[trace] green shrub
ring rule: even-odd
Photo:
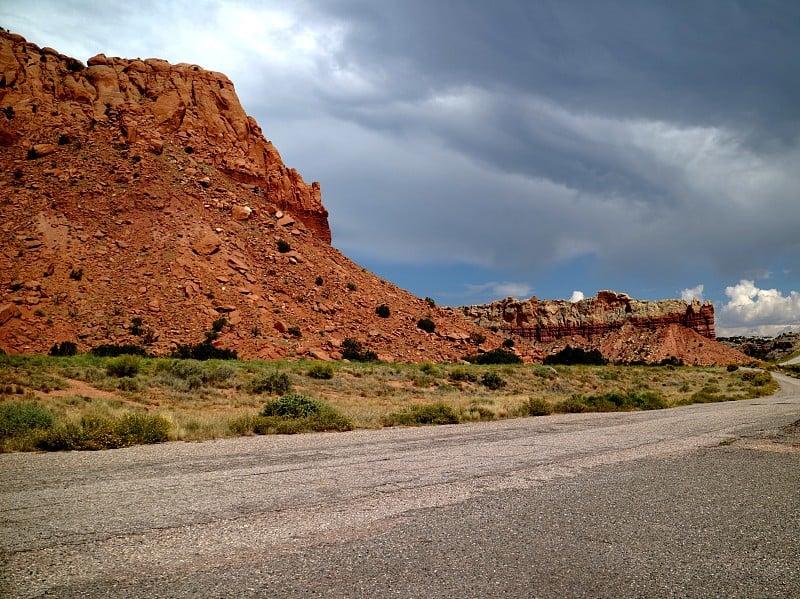
[[[115,422],[115,429],[117,433],[123,441],[123,446],[129,446],[139,444],[154,444],[163,442],[168,439],[170,424],[168,420],[161,416],[136,412],[132,412],[124,415]]]
[[[433,333],[436,327],[435,323],[431,320],[427,318],[422,318],[418,320],[417,325],[418,328],[428,333]]]
[[[481,333],[472,331],[469,336],[470,342],[475,345],[478,346],[484,343],[486,339],[485,335]]]
[[[0,403],[0,439],[22,436],[36,429],[47,429],[53,427],[54,417],[50,411],[33,402],[20,402],[12,401],[10,402]]]
[[[90,353],[95,356],[102,357],[117,357],[123,355],[134,355],[142,357],[146,357],[147,353],[145,349],[140,346],[128,344],[123,345],[109,344],[104,344],[91,349]]]
[[[320,412],[324,408],[325,404],[320,401],[298,393],[290,393],[279,398],[268,402],[261,411],[260,416],[278,416],[286,418],[304,418]]]
[[[280,253],[287,253],[292,250],[291,249],[291,245],[287,241],[283,239],[279,239],[277,242],[277,248]]]
[[[554,411],[561,413],[579,413],[588,412],[589,410],[585,403],[581,400],[580,396],[573,395],[572,397],[554,405]]]
[[[496,373],[491,372],[489,373],[485,373],[481,378],[481,384],[491,390],[497,390],[501,388],[506,386],[506,381],[502,379],[502,377]]]
[[[118,419],[84,416],[79,423],[68,423],[43,432],[36,440],[36,446],[40,449],[51,451],[68,450],[95,450],[119,448],[142,444],[152,444],[167,441],[171,423],[161,416],[138,413],[127,413]]]
[[[436,303],[434,299],[430,297],[426,297],[424,300],[428,305],[428,306],[432,308],[436,306]]]
[[[374,351],[368,350],[364,350],[362,344],[356,340],[351,338],[345,338],[342,343],[342,358],[352,361],[367,362],[377,361],[377,355]]]
[[[432,425],[457,424],[459,420],[458,416],[451,407],[440,402],[430,404],[414,405],[404,410],[388,414],[381,418],[381,424],[388,427],[393,426],[409,426]]]
[[[492,410],[480,405],[476,403],[471,403],[467,411],[468,419],[482,421],[490,421],[495,420],[496,414]]]
[[[457,382],[477,382],[477,375],[471,372],[464,368],[456,368],[449,372],[448,378],[450,381]]]
[[[131,320],[131,324],[129,328],[130,333],[135,336],[140,336],[144,333],[143,320],[141,317],[133,317]]]
[[[428,362],[424,362],[418,365],[421,372],[432,376],[436,376],[437,372],[436,368],[432,363]]]
[[[138,381],[134,378],[126,377],[121,377],[117,382],[117,388],[122,391],[131,392],[137,392],[140,388]]]
[[[356,291],[357,289],[357,285],[353,282],[349,282],[346,284],[346,288],[350,291]]]
[[[522,363],[522,359],[513,352],[501,348],[497,348],[484,353],[480,353],[472,356],[466,356],[464,359],[469,362],[475,364],[487,365],[490,364],[518,364]]]
[[[555,407],[558,412],[603,412],[662,409],[668,407],[666,402],[660,394],[650,391],[641,392],[635,391],[613,391],[602,394],[586,396],[575,394],[568,400]]]
[[[551,403],[547,399],[531,397],[520,406],[520,414],[528,416],[542,416],[552,414],[554,409]]]
[[[245,426],[252,426],[252,431],[257,434],[290,434],[304,432],[327,431],[345,431],[355,428],[352,422],[326,403],[301,394],[291,393],[267,402],[257,418],[243,422],[235,422],[234,426],[241,428]]]
[[[192,345],[180,345],[172,352],[172,357],[178,359],[191,359],[203,361],[212,359],[227,360],[236,360],[238,357],[236,350],[231,350],[215,347],[208,338],[203,343]]]
[[[532,372],[534,376],[546,379],[551,379],[557,377],[557,371],[550,366],[546,366],[537,364],[533,366]]]
[[[287,328],[287,332],[291,335],[298,338],[302,336],[302,332],[299,326],[291,326]]]
[[[50,356],[64,357],[73,356],[77,354],[77,346],[74,342],[68,341],[62,341],[64,342],[54,344],[49,351]]]
[[[376,309],[376,313],[379,317],[384,318],[388,318],[390,315],[390,308],[385,304],[380,304]]]
[[[334,370],[332,365],[327,363],[316,363],[311,365],[307,373],[308,376],[315,379],[326,380],[332,379],[334,375]]]
[[[502,346],[505,348],[510,349],[514,347],[515,343],[513,339],[509,338],[508,338],[503,341]]]
[[[564,349],[553,355],[547,356],[544,361],[544,365],[556,364],[571,365],[576,364],[599,365],[607,365],[607,361],[602,355],[600,351],[595,349],[587,351],[579,348],[573,348],[568,344]]]
[[[76,281],[80,281],[82,278],[84,273],[82,268],[78,268],[80,269],[72,269],[69,275],[69,278]]]
[[[767,385],[773,381],[772,375],[768,372],[764,371],[746,371],[741,374],[741,379],[748,382],[755,387]]]
[[[125,354],[107,361],[105,366],[108,376],[120,378],[125,377],[135,377],[138,373],[141,367],[141,362],[139,357]]]
[[[227,318],[222,317],[215,319],[212,323],[211,330],[218,333],[221,332],[227,323]]]
[[[248,392],[256,394],[273,394],[280,395],[288,393],[291,389],[291,379],[287,373],[271,372],[270,373],[262,372],[257,374],[251,379],[246,388]]]

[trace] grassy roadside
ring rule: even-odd
[[[491,420],[551,413],[653,409],[699,402],[724,401],[772,394],[778,387],[767,372],[743,370],[729,371],[723,367],[644,366],[580,366],[354,363],[227,361],[199,361],[125,356],[106,358],[85,354],[67,357],[35,356],[0,356],[0,451],[22,451],[42,449],[97,449],[171,440],[201,440],[250,434],[281,433]]]

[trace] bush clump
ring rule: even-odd
[[[572,348],[569,344],[566,347],[557,353],[546,357],[544,361],[545,365],[559,364],[566,365],[573,365],[577,364],[584,365],[604,365],[608,363],[599,350],[595,349],[587,351],[580,348]]]
[[[362,344],[356,340],[351,338],[345,338],[342,343],[342,358],[352,361],[367,362],[377,361],[377,354],[373,351],[364,349]]]
[[[542,416],[552,414],[554,410],[553,406],[547,399],[531,397],[520,406],[520,414],[526,416]]]
[[[294,393],[289,393],[277,399],[267,402],[259,414],[262,416],[278,416],[286,418],[304,418],[318,413],[323,410],[326,404],[319,400],[314,399],[302,394]]]
[[[60,343],[56,343],[50,348],[49,353],[50,356],[65,357],[72,356],[76,355],[78,349],[76,343],[69,341],[64,341]]]
[[[227,364],[213,365],[192,359],[184,360],[173,359],[169,360],[158,361],[154,372],[172,377],[173,382],[180,381],[180,384],[171,384],[171,386],[187,390],[198,389],[205,385],[220,387],[227,387],[232,385],[231,381],[236,375],[236,370]]]
[[[667,407],[667,403],[660,394],[650,391],[643,392],[633,391],[613,391],[602,394],[586,396],[575,394],[567,400],[556,406],[556,411],[568,413],[585,412],[604,412],[663,409]]]
[[[287,253],[291,251],[291,247],[290,243],[283,239],[279,239],[276,244],[277,248],[280,253]]]
[[[12,401],[10,402],[0,403],[0,439],[24,436],[34,430],[52,428],[55,418],[51,412],[34,402],[22,402]]]
[[[288,373],[270,372],[263,372],[255,375],[247,385],[247,391],[254,394],[268,394],[283,395],[290,392],[292,384]]]
[[[414,405],[404,410],[387,414],[381,418],[381,424],[386,427],[395,426],[410,426],[433,425],[458,424],[459,420],[458,416],[454,410],[449,406],[440,402],[430,404]]]
[[[139,372],[141,367],[141,362],[138,356],[124,354],[108,361],[105,366],[107,375],[118,378],[127,377],[131,378],[136,376]]]
[[[296,393],[291,393],[268,402],[257,416],[246,416],[229,422],[229,429],[238,434],[292,434],[306,432],[337,431],[348,431],[354,428],[352,421],[324,402]]]
[[[333,378],[334,374],[334,370],[332,365],[327,363],[316,363],[311,366],[307,372],[307,375],[311,378],[322,380],[328,380]]]
[[[49,451],[72,450],[97,450],[127,447],[135,445],[160,443],[168,440],[171,423],[162,416],[131,412],[115,419],[88,416],[84,416],[79,423],[68,423],[43,432],[36,440],[36,446],[40,449]]]
[[[522,364],[522,359],[513,352],[506,349],[498,348],[486,352],[464,357],[464,359],[470,363],[483,365],[494,364]]]
[[[379,317],[384,318],[388,318],[390,315],[390,308],[385,304],[380,304],[376,309],[376,313]]]
[[[481,384],[491,390],[498,390],[506,386],[506,382],[501,376],[496,373],[491,372],[489,373],[485,373],[481,378]]]
[[[417,325],[418,328],[428,333],[433,333],[436,327],[435,323],[429,318],[423,318],[418,320]]]
[[[143,357],[147,356],[146,350],[140,346],[129,344],[120,345],[114,344],[102,344],[90,350],[90,353],[95,356],[102,357],[117,357],[123,355],[131,355]]]
[[[448,379],[453,382],[476,382],[478,379],[477,375],[471,372],[464,368],[455,368],[448,374]]]
[[[214,359],[223,360],[237,360],[238,356],[236,350],[231,350],[215,347],[208,339],[201,343],[193,345],[180,345],[172,352],[172,357],[178,359],[191,359],[203,361]]]

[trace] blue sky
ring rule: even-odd
[[[716,304],[718,333],[771,333],[800,328],[800,61],[800,3],[775,1],[547,2],[463,0],[457,3],[426,0],[147,1],[34,0],[0,3],[0,25],[84,61],[95,53],[188,62],[225,73],[233,80],[243,104],[285,158],[307,181],[320,180],[336,247],[363,266],[419,295],[450,305],[481,303],[508,296],[568,300],[609,288],[642,299],[699,296]]]

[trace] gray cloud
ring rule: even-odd
[[[347,252],[398,265],[461,264],[504,271],[494,278],[525,288],[542,273],[567,277],[574,261],[588,259],[593,278],[641,282],[641,289],[681,289],[703,284],[706,296],[719,299],[724,287],[755,271],[776,270],[800,260],[800,107],[800,6],[793,2],[493,2],[376,2],[361,0],[150,2],[73,2],[32,3],[20,10],[0,9],[0,20],[41,35],[41,41],[84,59],[96,52],[194,62],[231,76],[244,104],[289,163],[311,180],[321,180],[336,245]],[[788,271],[781,279],[797,289],[797,276]],[[578,278],[564,287],[588,289]]]

